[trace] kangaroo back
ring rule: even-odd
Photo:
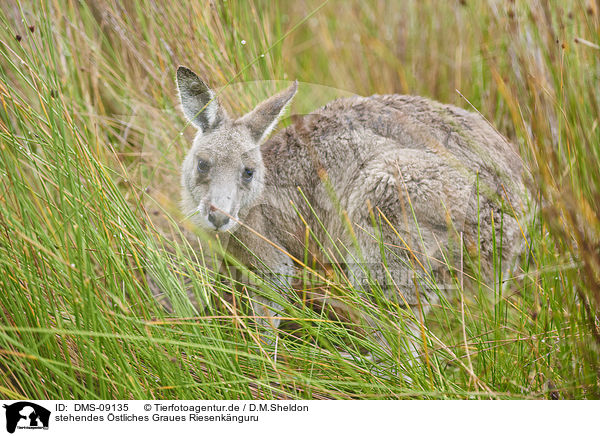
[[[374,276],[386,276],[381,270],[382,252],[373,233],[373,219],[379,223],[384,242],[394,254],[386,259],[395,266],[399,284],[412,277],[406,271],[415,266],[438,273],[438,278],[444,276],[460,257],[461,239],[472,261],[480,261],[484,272],[490,273],[493,268],[493,246],[502,247],[502,264],[509,265],[519,248],[520,232],[518,221],[525,192],[522,180],[523,167],[516,150],[479,115],[419,97],[389,95],[351,98],[336,101],[309,115],[296,118],[291,126],[280,132],[263,145],[262,153],[267,172],[264,200],[271,212],[265,215],[272,238],[282,242],[294,256],[302,257],[304,224],[298,217],[299,212],[325,244],[339,244],[352,248],[352,238],[356,238],[361,251],[340,261],[355,264],[362,257]],[[407,301],[414,301],[414,284],[409,280],[404,290]]]

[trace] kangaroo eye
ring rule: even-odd
[[[200,159],[198,162],[198,167],[197,165],[198,171],[201,175],[207,174],[210,168],[210,164],[206,160]]]
[[[242,176],[244,180],[245,181],[250,182],[248,181],[252,180],[254,173],[254,169],[253,169],[246,167],[243,172]]]

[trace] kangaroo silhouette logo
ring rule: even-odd
[[[50,416],[51,412],[43,407],[31,402],[22,401],[7,405],[2,405],[6,410],[6,428],[9,433],[14,433],[17,427],[25,429],[48,429]]]

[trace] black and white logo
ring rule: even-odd
[[[2,405],[6,410],[6,429],[10,434],[14,433],[16,429],[48,429],[50,416],[51,412],[43,407],[31,402],[22,401],[7,405]]]

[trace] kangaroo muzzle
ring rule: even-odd
[[[228,224],[230,220],[229,216],[218,209],[214,206],[210,204],[208,215],[208,221],[215,226],[216,230],[218,230],[223,227],[224,227]]]
[[[235,224],[235,220],[231,220],[236,218],[237,213],[233,199],[234,195],[230,192],[222,192],[216,191],[211,195],[208,203],[206,213],[207,213],[206,217],[209,223],[213,226],[216,231],[225,231],[231,228]]]

